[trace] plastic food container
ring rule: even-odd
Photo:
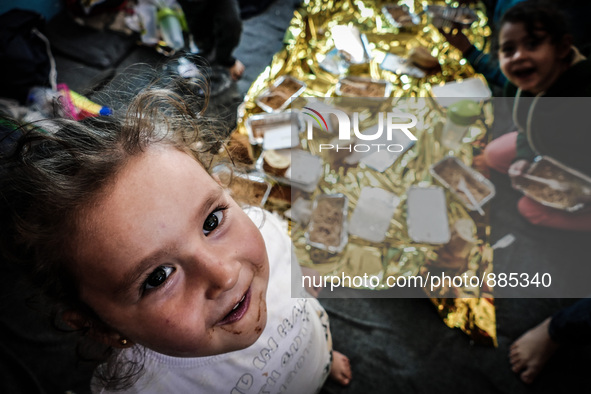
[[[408,58],[404,58],[400,56],[391,53],[387,53],[384,58],[381,64],[380,63],[380,68],[394,73],[400,75],[408,75],[412,77],[418,78],[422,78],[426,76],[425,71],[415,66]]]
[[[323,174],[323,159],[300,149],[293,149],[288,152],[282,153],[290,156],[290,166],[281,172],[275,172],[266,165],[265,156],[270,154],[268,151],[263,151],[256,163],[255,166],[258,171],[273,179],[277,182],[297,188],[305,192],[311,193],[315,190]]]
[[[392,91],[392,84],[384,80],[373,80],[369,78],[350,76],[340,79],[336,86],[336,91],[337,95],[349,97],[374,97],[378,98],[389,97]]]
[[[340,75],[345,73],[349,69],[349,64],[346,60],[344,56],[340,51],[334,48],[329,51],[321,62],[319,62],[319,66],[324,70],[333,74]]]
[[[475,12],[471,9],[467,7],[454,7],[438,5],[426,5],[425,10],[430,19],[431,23],[437,28],[450,28],[456,25],[460,25],[461,28],[469,28],[478,18]]]
[[[463,192],[459,191],[457,187],[460,180],[463,177],[468,188],[478,203],[480,208],[496,195],[495,187],[490,181],[477,171],[467,166],[457,158],[452,156],[448,156],[430,167],[430,172],[434,178],[455,195],[468,209],[473,211],[477,209]]]
[[[413,27],[419,24],[420,18],[418,15],[411,13],[406,5],[388,4],[382,7],[382,11],[384,15],[386,20],[393,26],[397,28]]]
[[[250,143],[253,145],[259,145],[263,143],[265,133],[269,131],[273,132],[283,130],[302,132],[305,127],[305,123],[303,120],[300,112],[289,112],[275,113],[266,113],[253,115],[246,119],[245,124],[249,138]]]
[[[591,178],[582,173],[570,168],[555,160],[547,156],[538,156],[528,170],[528,174],[544,178],[557,180],[570,188],[563,191],[554,189],[549,186],[525,179],[520,180],[516,185],[525,195],[546,206],[570,212],[574,212],[583,208],[585,204],[577,200],[584,192],[591,193]]]
[[[451,235],[448,222],[446,199],[444,190],[440,187],[436,186],[423,187],[415,186],[411,186],[407,193],[407,225],[409,235],[413,241],[418,243],[443,244],[449,242]]]
[[[217,175],[224,184],[228,184],[232,197],[239,202],[251,206],[264,206],[268,198],[271,191],[271,185],[265,179],[263,174],[257,173],[252,173],[242,174],[236,173],[232,174],[229,168],[223,164],[213,169],[213,173]]]
[[[305,236],[306,242],[311,246],[333,253],[338,253],[342,251],[348,242],[347,227],[347,220],[348,201],[347,197],[339,193],[337,194],[322,194],[317,196],[313,202],[311,218]]]
[[[400,198],[394,194],[381,188],[366,187],[361,190],[359,199],[352,214],[349,224],[349,234],[354,235],[366,240],[373,242],[382,242],[385,238],[391,220],[396,208],[400,202]]]
[[[484,102],[492,97],[492,93],[490,89],[480,77],[473,77],[471,78],[467,78],[461,81],[454,81],[446,83],[442,85],[433,86],[431,90],[434,98],[442,107],[447,107],[461,100],[468,99],[477,102]]]
[[[447,108],[446,121],[442,133],[442,144],[449,149],[456,149],[460,147],[463,139],[471,125],[473,125],[481,114],[481,109],[479,104],[471,100],[460,100],[451,105]]]
[[[284,75],[279,78],[267,89],[260,94],[255,100],[257,105],[266,112],[271,113],[283,111],[290,103],[292,99],[299,96],[306,88],[306,84],[288,75]]]
[[[358,28],[353,26],[338,25],[333,27],[332,27],[330,31],[333,39],[335,48],[340,52],[347,63],[352,64],[359,64],[366,63],[372,58],[368,49],[368,44],[367,37],[359,32]]]

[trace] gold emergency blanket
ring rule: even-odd
[[[460,218],[474,221],[477,241],[463,263],[445,261],[441,245],[414,243],[409,236],[406,218],[406,192],[411,185],[438,185],[429,171],[430,166],[450,152],[439,144],[445,121],[445,112],[432,98],[432,87],[446,82],[457,81],[475,76],[474,70],[462,57],[460,52],[449,44],[430,22],[423,6],[445,2],[411,0],[399,1],[420,18],[418,25],[410,28],[395,28],[385,17],[382,7],[396,2],[381,2],[354,0],[307,0],[295,13],[285,37],[285,49],[275,55],[272,62],[251,86],[239,111],[238,133],[247,135],[246,121],[250,116],[263,112],[256,102],[261,93],[280,77],[288,75],[305,83],[307,87],[300,97],[324,98],[337,96],[336,87],[341,76],[327,71],[320,65],[335,45],[330,30],[336,26],[353,26],[366,35],[371,60],[366,63],[349,65],[346,75],[389,81],[393,86],[388,105],[394,102],[398,109],[416,116],[419,124],[413,130],[417,138],[416,143],[388,171],[380,172],[365,166],[338,167],[330,164],[330,158],[317,147],[329,139],[302,140],[303,148],[325,159],[324,175],[313,194],[306,196],[311,200],[320,193],[341,193],[348,197],[350,215],[364,186],[380,187],[396,194],[401,200],[394,214],[385,241],[377,244],[351,236],[343,252],[333,254],[307,245],[304,235],[305,229],[292,222],[291,231],[300,265],[312,267],[324,275],[375,275],[380,277],[380,284],[374,290],[388,290],[387,279],[414,276],[469,275],[481,278],[492,272],[492,251],[489,242],[488,210],[485,216],[467,210],[458,199],[446,190],[449,222],[453,223]],[[492,290],[487,286],[449,286],[444,284],[432,289],[428,286],[423,289],[434,303],[445,323],[450,327],[460,328],[477,342],[496,345],[495,311]],[[415,47],[424,47],[439,60],[441,68],[420,78],[383,70],[380,66],[387,52],[404,57]],[[469,167],[488,141],[488,128],[492,123],[491,103],[486,103],[483,109],[484,115],[475,123],[460,149],[453,154]],[[490,33],[483,7],[474,8],[479,19],[463,32],[481,49]],[[373,112],[377,108],[365,108]]]

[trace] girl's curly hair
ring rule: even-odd
[[[523,23],[526,31],[530,37],[537,38],[540,32],[545,32],[550,38],[553,45],[558,45],[565,36],[570,36],[570,33],[566,14],[553,3],[546,0],[528,0],[517,4],[506,11],[499,23],[499,32],[505,23]],[[497,44],[494,50],[498,50],[498,41]]]
[[[93,311],[79,299],[74,267],[72,239],[75,239],[80,213],[101,197],[117,174],[132,157],[139,155],[152,145],[169,145],[192,155],[208,171],[215,163],[227,132],[221,129],[221,122],[205,117],[206,99],[195,93],[197,88],[202,92],[202,87],[196,87],[184,80],[171,79],[164,88],[153,83],[137,94],[126,109],[118,111],[112,116],[86,119],[82,121],[55,119],[38,124],[21,124],[5,117],[0,122],[3,132],[0,157],[0,248],[6,264],[16,264],[29,274],[34,285],[42,290],[42,294],[55,304],[53,318],[68,309],[78,311],[86,318],[85,331],[101,332],[107,328]],[[143,362],[131,363],[110,347],[104,355],[111,361],[98,370],[103,375],[101,379],[107,387],[116,389],[128,385],[141,370]]]

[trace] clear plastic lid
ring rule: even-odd
[[[392,193],[380,188],[366,187],[361,190],[361,194],[353,212],[349,225],[349,233],[372,242],[382,242],[385,238],[394,212],[400,201],[399,197]]]

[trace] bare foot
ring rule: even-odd
[[[235,62],[229,69],[230,74],[231,78],[235,81],[239,80],[242,76],[244,72],[245,68],[244,64],[242,63],[238,60],[235,61]]]
[[[350,363],[348,357],[341,353],[337,351],[333,351],[333,360],[330,373],[330,377],[338,383],[346,387],[350,382],[352,377],[352,373]]]
[[[559,345],[552,340],[548,332],[548,327],[552,318],[548,318],[535,327],[526,332],[511,345],[509,356],[513,372],[520,373],[520,377],[522,381],[529,384],[533,382],[544,366],[557,349]]]

